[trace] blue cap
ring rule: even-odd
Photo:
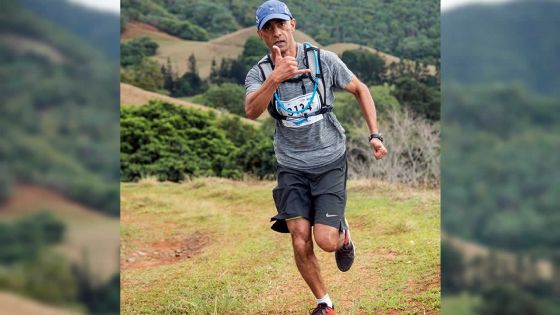
[[[256,11],[256,26],[259,31],[269,20],[274,19],[290,20],[294,18],[293,17],[286,4],[280,1],[274,0],[269,0],[262,4]]]

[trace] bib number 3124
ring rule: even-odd
[[[283,116],[289,118],[281,122],[288,127],[300,127],[311,124],[324,118],[322,114],[313,116],[305,117],[306,113],[308,115],[319,110],[321,105],[319,99],[318,94],[315,95],[310,105],[306,108],[312,93],[307,94],[294,98],[288,101],[283,101],[284,108],[283,108],[277,104],[276,106],[279,113]]]

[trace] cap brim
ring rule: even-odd
[[[289,20],[293,19],[288,15],[283,13],[274,13],[276,14],[271,14],[267,16],[259,23],[258,30],[261,30],[264,25],[269,21],[273,19]]]

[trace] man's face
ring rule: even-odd
[[[284,54],[293,47],[295,46],[295,41],[293,37],[293,33],[295,29],[296,23],[294,19],[288,21],[279,19],[274,19],[267,22],[258,33],[258,34],[261,39],[269,49],[272,49],[272,46],[278,46],[283,54]]]

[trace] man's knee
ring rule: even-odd
[[[304,254],[312,251],[312,244],[311,227],[308,221],[302,218],[297,218],[299,219],[289,220],[287,224],[291,234],[294,249],[297,254]]]
[[[309,252],[312,248],[312,240],[310,237],[306,237],[294,235],[292,240],[294,251],[295,249],[296,253],[301,254]]]
[[[338,237],[337,235],[333,235],[329,233],[321,233],[319,234],[315,234],[315,240],[318,246],[323,250],[327,252],[333,252],[337,250],[338,244]]]

